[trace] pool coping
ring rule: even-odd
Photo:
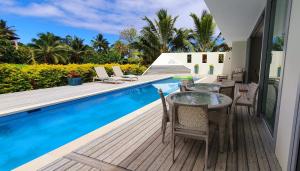
[[[0,111],[0,117],[2,117],[15,114],[18,113],[45,107],[54,105],[71,101],[89,97],[102,94],[107,93],[114,91],[128,88],[145,84],[161,80],[173,77],[170,75],[165,75],[159,78],[151,79],[147,81],[130,84],[131,85],[126,84],[122,86],[117,87],[104,90],[96,91],[92,93],[82,94],[83,95],[74,96],[67,98],[63,98],[46,102],[33,105],[28,105],[23,107],[19,107],[14,109],[4,110]]]

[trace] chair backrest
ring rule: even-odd
[[[124,75],[120,67],[121,66],[113,66],[112,68],[115,75],[115,76],[119,77],[124,76]]]
[[[180,88],[180,92],[185,92],[186,90],[186,88],[182,85],[180,83],[179,88]]]
[[[99,66],[94,68],[98,77],[101,78],[109,78],[109,76],[106,71],[104,67],[103,66]]]
[[[255,103],[256,97],[258,90],[258,84],[254,83],[251,83],[247,86],[249,86],[248,89],[248,91],[247,96],[250,101],[251,99],[251,102]]]
[[[181,92],[183,92],[188,91],[186,87],[189,85],[193,85],[194,84],[194,80],[181,80],[180,86],[179,87]]]
[[[223,79],[221,82],[223,83],[221,84],[235,84],[235,81],[233,80],[226,79],[228,80]]]
[[[220,87],[219,93],[226,95],[232,98],[233,99],[234,99],[235,83],[235,81],[231,80],[224,80],[223,79],[222,84],[227,85],[224,87]],[[226,86],[229,84],[231,86]]]
[[[231,87],[221,87],[219,91],[219,93],[223,94],[227,96],[228,96],[233,99],[234,97],[234,91],[235,87],[233,86]]]
[[[162,103],[163,110],[163,114],[164,116],[162,117],[165,117],[169,119],[168,112],[166,104],[166,100],[164,95],[162,89],[160,89],[159,88],[158,93],[160,96]]]
[[[233,73],[243,73],[244,72],[244,68],[235,68],[233,71]]]
[[[190,79],[192,80],[181,80],[181,85],[185,85],[183,86],[189,85],[193,85],[194,84],[194,80]]]
[[[176,124],[172,124],[175,125],[179,125],[181,129],[185,129],[194,130],[200,131],[208,133],[209,128],[208,111],[208,105],[186,105],[174,103],[174,108],[175,110],[172,118],[175,118],[171,121],[174,123],[178,123]]]

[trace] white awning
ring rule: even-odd
[[[267,0],[205,0],[206,4],[214,18],[217,24],[223,35],[228,43],[235,41],[246,41],[249,37],[256,24],[266,5]]]

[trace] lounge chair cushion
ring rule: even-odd
[[[138,76],[134,75],[124,75],[121,77],[126,78],[138,78]]]

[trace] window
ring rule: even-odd
[[[277,103],[279,95],[277,90],[280,89],[279,85],[281,81],[282,77],[283,65],[285,51],[284,53],[284,46],[286,42],[284,42],[286,33],[285,34],[285,30],[287,18],[287,11],[288,1],[284,0],[275,0],[271,7],[271,12],[274,12],[270,19],[270,27],[268,31],[269,33],[265,40],[267,40],[267,44],[264,48],[267,50],[265,58],[267,62],[265,63],[263,73],[263,82],[261,99],[262,103],[261,108],[262,106],[261,112],[272,134],[273,134],[275,129],[276,115]]]
[[[187,56],[187,63],[192,63],[192,56],[193,55],[189,54]]]
[[[224,54],[219,54],[218,61],[218,63],[224,63]]]
[[[207,63],[207,54],[203,54],[202,57],[202,63]]]

